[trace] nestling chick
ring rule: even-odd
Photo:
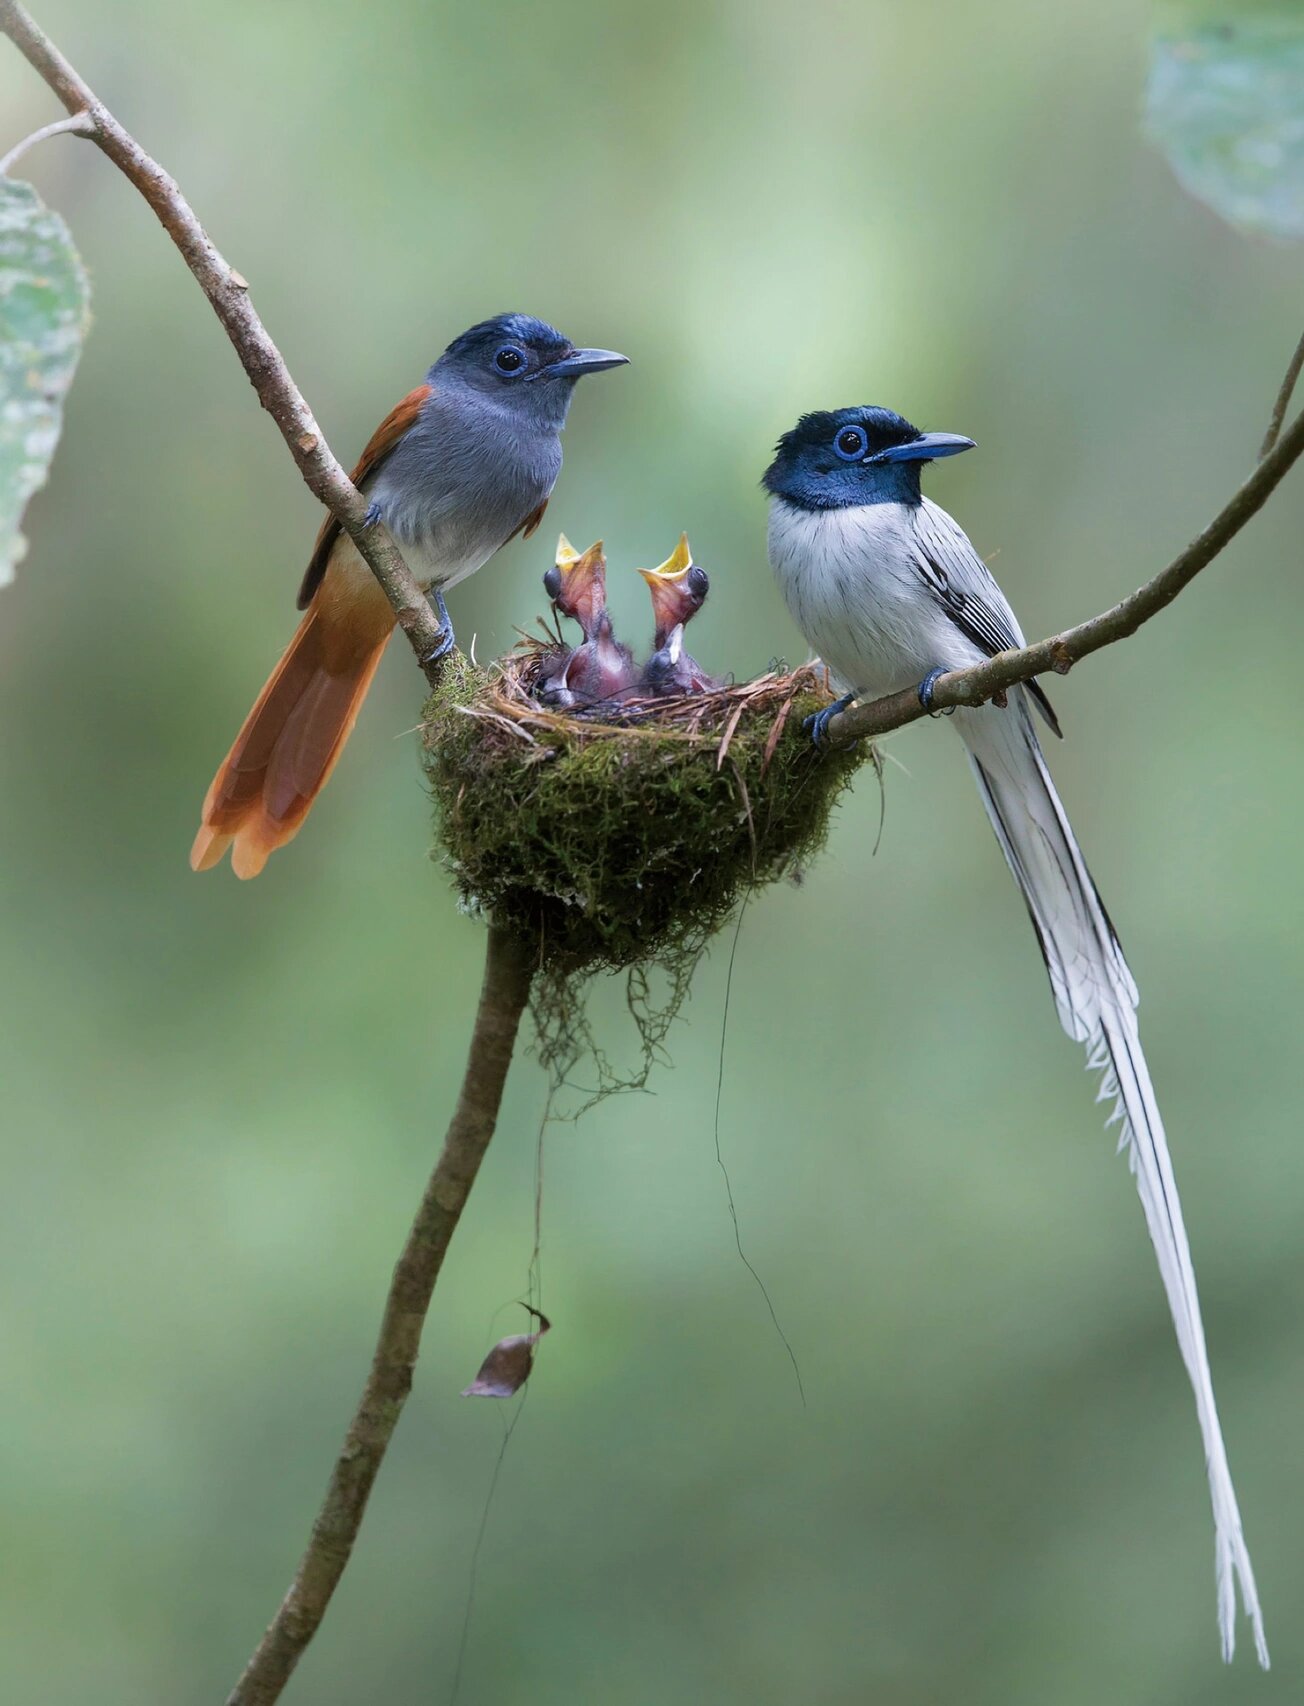
[[[638,685],[642,693],[667,696],[716,691],[722,684],[705,673],[684,647],[684,627],[703,606],[709,590],[709,579],[705,570],[693,562],[686,533],[682,536],[672,556],[655,570],[638,570],[649,586],[655,621],[654,650],[645,665]]]
[[[636,674],[630,649],[616,641],[605,601],[605,557],[599,540],[582,553],[577,553],[563,534],[560,538],[554,566],[544,576],[544,587],[558,612],[578,622],[584,637],[581,645],[561,654],[543,673],[536,694],[545,703],[556,708],[587,706],[616,697],[631,685]]]

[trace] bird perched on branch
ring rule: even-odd
[[[369,520],[384,522],[422,586],[431,593],[444,629],[439,656],[455,644],[442,593],[475,571],[517,534],[528,536],[539,525],[562,464],[561,434],[577,380],[626,363],[626,357],[608,350],[579,348],[548,324],[523,314],[503,314],[472,327],[451,343],[420,384],[384,419],[351,476],[370,501]],[[209,789],[190,861],[195,870],[209,869],[231,846],[233,868],[240,878],[257,875],[270,853],[294,837],[341,754],[395,623],[394,613],[380,585],[335,516],[326,517],[298,594],[304,619],[260,695]]]
[[[781,589],[799,627],[849,693],[810,721],[818,743],[832,715],[856,697],[879,697],[913,685],[928,710],[937,677],[1024,645],[1023,634],[1002,592],[956,521],[920,494],[920,471],[928,462],[973,448],[972,440],[947,433],[924,433],[889,409],[861,407],[805,415],[780,441],[763,483],[770,494],[769,556]],[[1138,1189],[1195,1399],[1207,1465],[1215,1525],[1218,1614],[1224,1659],[1233,1652],[1237,1584],[1263,1666],[1269,1664],[1260,1608],[1216,1408],[1193,1267],[1163,1125],[1138,1034],[1136,985],[1049,774],[1032,717],[1035,709],[1057,735],[1059,725],[1036,682],[1010,689],[1007,704],[955,709],[953,725],[963,740],[986,812],[1032,919],[1064,1031],[1087,1048],[1089,1066],[1102,1074],[1100,1100],[1112,1101]]]
[[[654,695],[666,696],[715,691],[721,684],[705,673],[684,647],[684,628],[705,603],[710,584],[706,571],[693,562],[686,532],[670,558],[653,570],[638,570],[647,583],[652,601],[655,628],[653,652],[645,665],[639,685],[641,691]]]
[[[560,536],[555,563],[544,575],[544,587],[558,612],[580,624],[584,643],[563,653],[541,677],[537,691],[541,701],[558,708],[593,704],[616,697],[631,685],[635,673],[631,651],[615,639],[611,618],[606,608],[605,574],[606,563],[600,539],[581,554],[576,552],[564,534]]]

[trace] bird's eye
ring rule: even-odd
[[[838,456],[847,461],[859,460],[866,454],[868,447],[867,436],[863,428],[856,426],[843,427],[835,438],[834,447]]]
[[[562,588],[562,578],[560,569],[555,565],[547,570],[543,577],[544,589],[549,598],[555,602],[560,596]]]
[[[512,375],[520,371],[525,364],[525,357],[522,351],[514,345],[509,345],[499,349],[494,358],[494,365],[499,372],[508,375]]]

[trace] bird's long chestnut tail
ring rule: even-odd
[[[1194,1395],[1205,1451],[1215,1526],[1218,1617],[1224,1659],[1231,1659],[1234,1645],[1237,1582],[1262,1666],[1269,1664],[1261,1612],[1216,1408],[1192,1261],[1164,1129],[1141,1046],[1136,1018],[1137,992],[1111,924],[1084,861],[1044,761],[1022,690],[1012,694],[1009,708],[957,713],[955,721],[967,747],[985,807],[1031,916],[1046,961],[1061,1022],[1067,1033],[1088,1048],[1088,1067],[1102,1074],[1099,1100],[1114,1103],[1110,1123],[1120,1122],[1120,1146],[1128,1153]]]
[[[218,864],[229,845],[235,874],[243,879],[258,875],[270,854],[293,838],[330,775],[351,732],[395,621],[380,586],[331,569],[316,593],[290,643],[259,696],[208,791],[189,863],[197,872]]]

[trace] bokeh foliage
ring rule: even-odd
[[[12,579],[14,566],[27,549],[18,527],[28,498],[45,480],[59,434],[63,398],[72,379],[88,324],[89,283],[63,220],[44,205],[30,184],[0,177],[0,585]]]
[[[1133,1190],[1053,1012],[1028,926],[943,720],[891,740],[886,825],[866,772],[801,889],[774,888],[747,910],[734,970],[719,1131],[745,1240],[802,1363],[807,1410],[734,1243],[712,1137],[727,954],[705,963],[653,1094],[608,1102],[546,1140],[542,1273],[547,1336],[483,1546],[462,1706],[879,1703],[1285,1705],[1304,1666],[1298,1422],[1304,1396],[1299,1045],[1304,814],[1297,719],[1301,476],[1163,619],[1054,686],[1068,738],[1050,759],[1143,989],[1143,1030],[1185,1193],[1224,1423],[1275,1648],[1271,1677],[1217,1665],[1209,1524],[1197,1429]],[[182,184],[253,294],[342,457],[350,455],[451,334],[486,311],[521,305],[634,362],[578,396],[549,525],[609,541],[617,621],[646,642],[644,590],[620,565],[659,561],[683,526],[715,579],[694,654],[741,677],[802,649],[764,568],[763,464],[801,409],[875,400],[981,445],[928,482],[992,559],[1029,634],[1093,613],[1172,556],[1248,468],[1300,320],[1299,251],[1249,241],[1182,193],[1141,127],[1151,19],[1127,0],[669,5],[235,5],[222,9],[42,0],[41,19]],[[185,868],[203,787],[293,623],[293,594],[318,518],[203,301],[140,200],[88,149],[56,141],[23,162],[88,258],[98,304],[51,484],[31,506],[31,559],[0,611],[1,1316],[5,1417],[0,1626],[8,1694],[46,1706],[220,1700],[283,1590],[358,1386],[389,1269],[431,1159],[464,1050],[483,937],[438,890],[416,737],[423,683],[398,647],[306,832],[251,886]],[[542,1077],[526,1060],[444,1277],[415,1392],[332,1616],[287,1697],[326,1706],[443,1700],[501,1416],[458,1398],[526,1280]],[[457,631],[490,658],[543,608],[537,538],[456,591]],[[13,54],[0,51],[5,142],[53,116],[53,103]],[[620,987],[597,985],[594,1020],[615,1051],[626,1038]]]
[[[1182,185],[1233,224],[1249,232],[1286,239],[1304,238],[1304,15],[1295,0],[1245,0],[1241,4],[1169,6],[1153,44],[1146,112],[1148,129],[1167,154]]]

